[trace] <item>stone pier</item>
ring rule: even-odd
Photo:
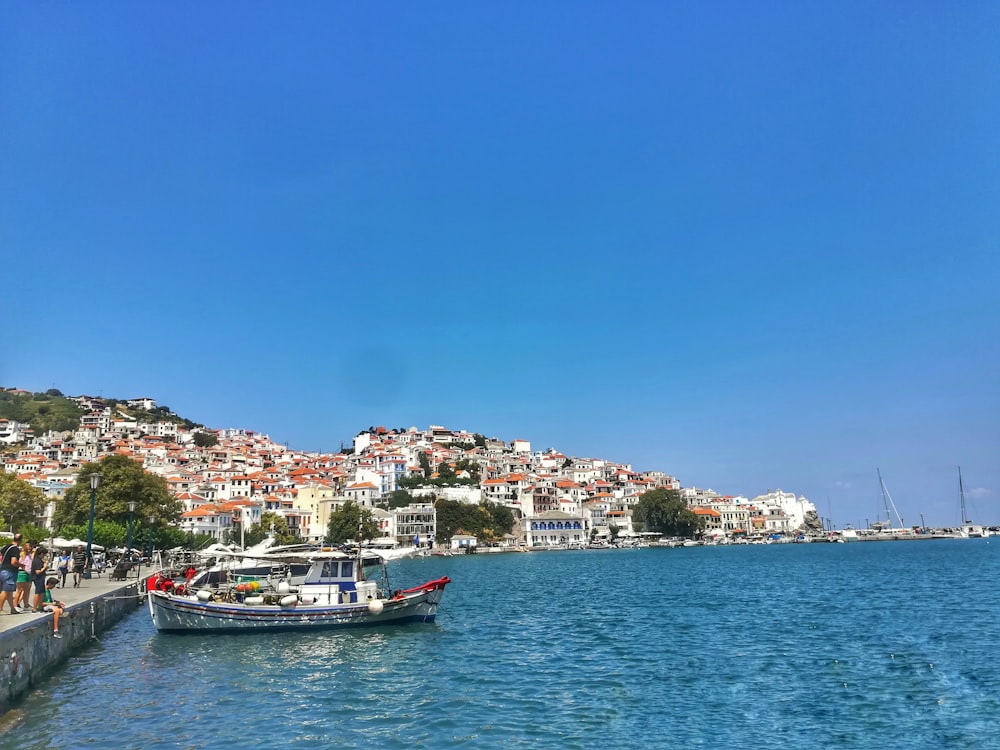
[[[123,582],[97,577],[82,581],[80,588],[72,588],[71,575],[65,588],[55,588],[53,598],[66,603],[67,609],[60,618],[60,638],[53,638],[53,615],[25,613],[11,615],[6,606],[0,616],[0,715],[14,706],[29,692],[43,684],[58,667],[93,643],[95,638],[134,611],[145,601],[139,595],[139,584],[135,577]]]

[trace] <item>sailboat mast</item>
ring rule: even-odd
[[[964,495],[964,489],[960,466],[958,468],[959,480],[960,502],[962,524],[967,524],[971,523],[967,517],[966,507]]]
[[[887,518],[891,523],[890,509],[897,519],[899,523],[899,528],[903,528],[903,521],[897,510],[884,482],[881,476],[879,468],[877,471],[878,476],[886,512]]]

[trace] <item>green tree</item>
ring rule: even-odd
[[[36,524],[24,524],[17,528],[17,532],[22,534],[23,538],[36,546],[42,544],[46,546],[51,534],[49,530]]]
[[[473,484],[478,485],[480,480],[480,468],[478,463],[471,459],[461,459],[456,462],[455,471],[456,474],[463,471],[469,472],[470,477],[470,483]]]
[[[93,543],[106,548],[124,546],[127,539],[127,522],[123,524],[98,518],[95,513]],[[88,522],[67,525],[60,528],[60,535],[68,539],[75,538],[86,541],[88,532]],[[133,537],[133,546],[135,542]]]
[[[498,503],[488,502],[483,502],[482,505],[488,512],[492,520],[492,527],[499,532],[501,536],[512,532],[516,520],[513,511],[510,507]]]
[[[402,488],[386,494],[387,507],[390,509],[405,507],[413,502],[413,496],[407,491]]]
[[[133,534],[132,543],[134,548],[147,551],[151,548],[159,550],[179,548],[187,548],[190,535],[177,527],[157,523],[151,526],[148,522],[136,527]],[[95,541],[97,541],[97,526],[95,522]]]
[[[209,432],[198,431],[193,433],[193,440],[196,446],[204,448],[216,446],[219,442],[218,437],[215,433]]]
[[[28,423],[36,435],[42,435],[49,431],[63,431],[77,429],[84,411],[76,402],[61,396],[39,393],[29,395],[0,392],[0,417]]]
[[[294,544],[302,540],[290,529],[286,518],[274,512],[264,512],[259,523],[250,525],[241,537],[247,547],[260,543],[273,534],[276,545]],[[239,543],[240,535],[237,530],[232,533],[234,543]]]
[[[126,456],[113,455],[105,457],[98,462],[85,464],[81,469],[76,482],[57,503],[54,521],[56,528],[61,530],[63,526],[88,523],[90,509],[90,474],[98,474],[103,478],[95,499],[95,519],[112,521],[123,526],[127,525],[129,514],[127,502],[134,501],[138,504],[133,517],[140,523],[148,524],[149,517],[155,517],[155,523],[161,525],[173,524],[179,520],[182,504],[168,489],[165,480],[161,477],[145,472],[140,464]]]
[[[641,495],[633,510],[633,520],[635,528],[675,536],[693,536],[700,527],[700,522],[696,514],[689,509],[677,490],[665,489],[661,488],[649,491]]]
[[[363,541],[374,539],[380,536],[379,528],[373,517],[371,510],[360,506],[354,500],[346,500],[338,510],[331,512],[327,533],[327,542],[333,544],[342,544],[350,540]]]
[[[0,470],[0,514],[6,526],[13,529],[18,529],[22,526],[34,525],[43,511],[47,500],[43,492],[29,483],[18,478],[13,474]]]
[[[445,543],[456,533],[466,533],[485,540],[499,540],[506,534],[511,532],[514,522],[513,512],[505,506],[489,502],[471,504],[439,498],[435,501],[437,534],[435,539],[439,543]]]
[[[418,455],[418,463],[422,471],[424,478],[429,478],[432,473],[429,456],[422,450]]]

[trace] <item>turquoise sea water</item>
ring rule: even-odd
[[[1000,539],[622,550],[462,556],[401,561],[390,567],[393,588],[448,574],[452,579],[436,624],[327,633],[198,637],[156,634],[145,609],[137,610],[20,706],[24,721],[0,736],[0,748],[356,748],[686,748],[691,747],[1000,748]]]

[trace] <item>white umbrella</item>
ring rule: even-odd
[[[87,547],[87,542],[76,538],[67,542],[67,546],[73,546],[71,547],[82,546]],[[95,543],[91,543],[91,549],[103,551],[104,547]]]

